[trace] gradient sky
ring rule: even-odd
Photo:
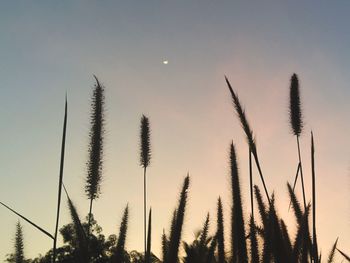
[[[96,74],[106,88],[106,138],[104,176],[101,197],[94,205],[95,216],[107,235],[118,232],[122,211],[128,202],[130,207],[130,221],[127,249],[143,250],[142,191],[142,170],[139,166],[139,123],[142,113],[148,115],[151,123],[153,160],[149,171],[149,201],[153,210],[154,252],[159,253],[162,228],[168,230],[171,216],[184,177],[189,170],[192,179],[183,238],[192,240],[194,231],[200,228],[208,211],[215,222],[216,197],[222,196],[225,206],[225,218],[228,219],[230,206],[228,157],[229,145],[232,139],[237,146],[246,213],[249,206],[247,167],[247,147],[241,128],[235,115],[224,79],[227,75],[245,107],[257,140],[262,166],[270,192],[275,191],[280,215],[287,219],[292,232],[294,228],[293,214],[287,212],[288,202],[286,182],[293,180],[297,163],[296,142],[290,131],[288,115],[288,87],[291,74],[296,71],[300,78],[305,128],[301,139],[308,200],[310,200],[310,130],[314,131],[316,145],[318,212],[318,237],[323,254],[327,254],[334,240],[339,236],[339,247],[349,252],[350,244],[350,142],[349,138],[350,58],[350,2],[345,0],[333,1],[166,1],[71,1],[2,1],[0,5],[0,91],[0,199],[53,233],[54,224],[64,97],[68,92],[69,110],[65,176],[65,182],[82,216],[87,214],[89,204],[84,195],[89,124],[90,98],[94,82],[92,74]],[[13,250],[12,245],[17,217],[0,207],[0,261]],[[51,241],[24,222],[25,254],[30,257],[45,253],[52,245]],[[70,221],[64,198],[61,225]],[[170,60],[168,65],[161,64],[164,59]],[[256,173],[255,181],[260,184]]]

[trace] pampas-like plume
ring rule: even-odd
[[[14,246],[15,248],[15,255],[14,253],[15,259],[15,263],[23,263],[25,262],[24,253],[24,249],[23,232],[22,227],[19,221],[18,221],[16,225],[15,242]]]
[[[100,191],[100,185],[102,177],[103,152],[104,130],[104,87],[100,85],[100,83],[95,75],[96,83],[93,92],[91,107],[92,110],[91,115],[91,127],[90,131],[89,160],[87,164],[88,174],[86,180],[85,192],[90,200],[93,200],[99,197]]]
[[[254,157],[255,161],[265,192],[267,198],[270,204],[270,200],[268,192],[262,172],[260,164],[258,157],[257,150],[254,137],[252,129],[251,129],[246,117],[245,113],[237,95],[233,90],[229,81],[225,75],[225,79],[233,100],[233,104],[239,119],[242,127],[246,135],[249,147],[250,150]]]
[[[235,262],[248,262],[247,251],[246,243],[245,238],[244,219],[243,214],[241,194],[239,178],[237,161],[235,148],[232,142],[231,144],[230,151],[231,184],[232,200],[231,223],[231,248],[233,260]]]
[[[146,218],[146,211],[147,207],[146,205],[147,199],[146,201],[147,196],[146,177],[146,170],[150,163],[151,157],[150,135],[150,130],[149,119],[144,115],[143,114],[141,118],[140,137],[140,163],[141,165],[144,169],[144,219],[144,253],[146,254],[147,239],[146,234],[147,223]]]
[[[96,76],[94,76],[96,81],[94,88],[92,97],[91,110],[91,122],[90,135],[89,154],[89,159],[87,165],[87,175],[85,188],[85,192],[90,202],[88,229],[88,234],[89,236],[90,229],[91,217],[93,200],[98,199],[100,192],[100,186],[102,178],[103,151],[104,131],[104,88],[99,82]]]
[[[307,262],[308,254],[310,250],[310,238],[309,233],[308,220],[310,209],[310,205],[308,205],[306,209],[304,214],[303,214],[300,222],[298,222],[298,228],[296,236],[294,243],[293,252],[292,259],[293,257],[293,262]]]
[[[148,226],[147,243],[147,248],[145,258],[145,263],[151,263],[151,231],[152,219],[151,221],[152,215],[152,209],[150,209],[149,214],[148,222]]]
[[[204,255],[206,247],[207,237],[208,237],[209,225],[210,217],[209,212],[206,217],[206,219],[201,232],[201,236],[199,242],[199,256],[200,256]]]
[[[113,263],[120,263],[124,262],[125,246],[126,236],[128,225],[129,214],[129,210],[128,205],[127,205],[124,211],[119,231],[119,235],[117,243],[116,250],[115,254],[113,258]]]
[[[214,236],[211,241],[210,246],[208,250],[206,261],[206,263],[212,263],[214,258],[215,258],[214,253],[215,253],[215,249],[217,244],[217,238],[218,237]],[[220,261],[217,262],[220,263]],[[220,255],[219,256],[220,258]]]
[[[166,262],[167,256],[168,255],[169,241],[165,233],[165,231],[163,228],[162,241],[162,254],[163,262]]]
[[[254,185],[255,195],[257,201],[259,213],[264,227],[266,227],[268,223],[267,209],[262,199],[261,193],[259,187],[256,185]]]
[[[218,248],[218,263],[225,263],[225,251],[224,242],[225,244],[224,237],[224,223],[223,210],[221,198],[219,196],[217,206],[217,231],[216,236]]]
[[[69,197],[68,200],[68,205],[73,225],[74,229],[74,232],[77,244],[76,253],[77,251],[78,262],[84,263],[88,263],[89,261],[87,238],[87,237],[82,225],[77,211],[73,203]]]
[[[306,199],[305,194],[303,174],[301,157],[300,150],[299,138],[301,134],[303,126],[302,114],[301,109],[301,103],[300,98],[299,83],[298,76],[294,73],[291,78],[290,91],[290,120],[291,126],[293,133],[296,137],[297,138],[298,154],[299,161],[297,173],[295,178],[295,182],[293,188],[293,193],[294,191],[295,184],[299,175],[298,171],[300,171],[301,180],[302,186],[303,197],[304,207],[306,210]]]
[[[179,247],[181,239],[183,223],[184,222],[184,218],[186,207],[188,192],[189,185],[190,183],[190,179],[189,175],[187,175],[184,181],[182,189],[180,196],[179,204],[177,209],[175,223],[175,227],[171,234],[169,244],[169,249],[167,259],[164,263],[176,263],[178,260],[178,255]]]
[[[291,201],[295,215],[296,218],[299,225],[302,221],[302,210],[300,204],[295,195],[290,184],[288,182],[287,185]]]
[[[291,241],[289,236],[287,227],[283,219],[280,220],[280,221],[282,236],[284,241],[284,245],[289,256],[291,257],[292,253],[292,246]]]
[[[141,166],[145,168],[149,166],[151,158],[150,138],[150,126],[148,117],[144,115],[142,115],[141,120],[140,139],[140,162]]]
[[[332,263],[334,261],[335,251],[337,247],[338,238],[337,238],[329,254],[327,263]]]
[[[301,132],[302,132],[303,124],[301,108],[300,93],[298,76],[294,73],[291,78],[290,89],[290,122],[292,130],[294,135],[299,136],[300,136]]]
[[[66,137],[67,117],[67,97],[66,95],[65,106],[65,110],[63,126],[63,132],[61,148],[61,152],[60,167],[59,175],[58,196],[57,212],[56,221],[53,249],[53,257],[52,261],[55,262],[56,258],[56,252],[57,240],[58,230],[60,211],[61,198],[63,179],[64,158],[65,152],[65,143]]]

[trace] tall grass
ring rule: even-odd
[[[232,88],[232,87],[227,77],[225,76],[226,83],[229,89],[232,99],[234,108],[239,119],[242,127],[246,135],[247,141],[248,141],[249,149],[253,155],[254,157],[257,168],[263,185],[265,193],[269,203],[270,203],[270,199],[268,191],[265,182],[262,172],[261,167],[258,156],[257,149],[252,129],[251,129],[249,124],[244,110],[237,95]]]
[[[87,174],[85,188],[85,192],[87,196],[90,201],[89,211],[88,230],[88,236],[90,232],[91,217],[93,206],[93,201],[99,197],[100,193],[100,187],[102,178],[103,156],[104,128],[104,87],[100,83],[97,77],[94,76],[96,83],[94,87],[92,98],[91,107],[91,118],[90,122],[91,126],[89,135],[90,139],[89,150],[88,148],[89,156],[87,167]]]
[[[91,224],[97,226],[92,215],[92,204],[99,196],[102,177],[104,124],[104,90],[95,76],[96,82],[93,93],[92,104],[88,170],[88,175],[86,180],[85,191],[90,201],[87,223],[83,223],[63,183],[63,173],[67,115],[67,101],[66,99],[61,154],[56,221],[54,236],[8,206],[0,202],[0,204],[35,227],[35,228],[54,240],[54,247],[46,256],[29,262],[34,263],[46,263],[57,260],[61,263],[67,262],[90,263],[149,263],[153,262],[174,263],[242,263],[246,262],[259,263],[294,263],[321,262],[321,258],[318,254],[318,250],[316,230],[316,190],[315,149],[313,133],[311,134],[312,205],[305,205],[305,195],[303,186],[303,200],[304,206],[300,205],[294,190],[295,184],[291,186],[288,182],[287,187],[296,223],[296,234],[290,234],[284,220],[280,217],[275,204],[274,194],[269,196],[260,166],[254,136],[237,95],[233,90],[227,78],[226,82],[229,88],[235,109],[247,138],[249,149],[249,164],[250,218],[246,219],[242,195],[243,189],[240,184],[241,178],[238,167],[238,158],[234,144],[231,142],[229,155],[231,200],[230,205],[230,248],[225,250],[224,209],[220,196],[217,201],[217,215],[216,230],[211,235],[209,212],[206,217],[202,229],[197,234],[192,243],[185,242],[182,238],[188,199],[188,193],[190,182],[189,174],[185,177],[177,204],[172,215],[170,230],[168,236],[163,229],[161,250],[162,248],[162,262],[151,252],[152,232],[152,209],[149,210],[148,225],[148,230],[146,235],[146,170],[150,163],[151,158],[149,120],[144,114],[141,119],[140,140],[140,163],[144,170],[144,250],[142,254],[136,251],[127,252],[126,245],[129,217],[129,205],[125,207],[120,226],[118,237],[113,236],[106,241],[103,235],[93,236],[97,232],[95,226],[90,232]],[[297,139],[299,160],[295,182],[300,172],[303,183],[299,138],[303,125],[300,106],[299,86],[297,77],[294,73],[291,80],[291,110],[290,114],[292,130]],[[66,193],[72,223],[65,230],[65,235],[70,236],[72,243],[56,249],[62,187]],[[21,224],[16,225],[15,248],[15,253],[10,256],[9,262],[27,263],[24,258],[23,251],[23,236]],[[252,169],[252,156],[256,163],[268,202],[264,201],[258,186],[254,185]],[[349,256],[337,247],[338,238],[328,256],[327,262],[334,262],[336,253],[340,254],[344,259],[350,261]],[[254,217],[254,200],[257,204],[258,216]],[[312,237],[309,224],[312,208]],[[184,254],[179,250],[183,244]]]
[[[128,205],[127,205],[124,211],[124,212],[120,227],[118,241],[117,240],[116,250],[114,255],[112,258],[112,262],[115,263],[120,263],[124,262],[125,252],[125,245],[127,234],[128,225],[129,215],[129,209]]]
[[[224,219],[222,203],[220,196],[218,199],[217,206],[217,228],[216,237],[218,249],[218,263],[224,263],[225,261],[225,247],[224,228]]]
[[[147,245],[146,235],[147,221],[146,217],[147,201],[147,196],[146,175],[147,168],[150,164],[151,156],[150,134],[150,128],[149,119],[144,115],[143,114],[141,118],[140,137],[140,163],[143,168],[144,189],[144,252],[146,255]]]
[[[242,203],[239,177],[238,170],[237,160],[235,147],[234,147],[233,142],[230,147],[230,158],[231,180],[232,201],[231,224],[231,247],[233,262],[248,262],[247,249],[245,239],[245,225],[244,221]]]
[[[15,263],[25,263],[24,252],[24,247],[23,232],[22,227],[19,221],[18,221],[16,225],[15,244],[14,243],[15,253]]]
[[[186,208],[188,192],[189,185],[190,183],[190,178],[188,174],[184,180],[182,190],[180,196],[178,207],[177,206],[175,217],[173,218],[173,222],[174,226],[172,230],[170,235],[169,242],[168,252],[165,258],[164,263],[177,263],[178,259],[178,255],[181,238],[184,219]]]
[[[148,225],[147,242],[147,248],[145,256],[145,263],[150,263],[151,261],[151,244],[152,226],[152,209],[149,210]]]
[[[67,97],[66,95],[65,105],[65,109],[63,127],[62,143],[61,148],[60,169],[59,174],[58,195],[57,208],[56,221],[54,238],[53,249],[53,255],[52,262],[54,263],[56,259],[56,250],[57,244],[58,230],[60,213],[61,195],[62,191],[63,179],[63,171],[64,165],[65,147],[66,136],[67,120]]]
[[[294,73],[291,78],[290,89],[290,122],[293,134],[296,136],[299,163],[298,164],[298,168],[293,187],[293,192],[299,175],[298,171],[300,172],[302,187],[303,200],[304,204],[304,208],[306,209],[306,201],[304,183],[303,173],[303,169],[301,157],[300,144],[299,139],[302,132],[303,127],[303,123],[301,107],[300,93],[299,82],[298,76]]]

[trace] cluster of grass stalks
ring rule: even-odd
[[[0,204],[40,231],[53,241],[53,247],[46,255],[35,259],[25,259],[23,251],[24,243],[21,223],[16,224],[15,252],[7,257],[7,262],[23,263],[74,262],[82,263],[97,262],[101,263],[105,262],[118,263],[126,262],[201,263],[243,263],[247,262],[260,263],[329,262],[334,262],[336,252],[345,260],[350,261],[349,255],[338,248],[338,238],[330,251],[327,259],[323,261],[317,244],[316,225],[316,198],[315,149],[313,136],[311,132],[312,202],[307,205],[304,184],[299,137],[303,128],[298,76],[293,73],[290,88],[290,121],[293,133],[296,137],[299,162],[293,187],[288,182],[287,187],[297,226],[296,234],[291,236],[283,219],[279,217],[275,204],[274,194],[270,194],[262,170],[253,132],[237,94],[233,89],[227,77],[225,78],[233,103],[234,108],[247,139],[249,151],[250,206],[251,212],[249,218],[245,218],[242,201],[239,169],[235,144],[231,142],[229,157],[230,165],[231,199],[230,224],[225,224],[224,214],[221,196],[217,199],[216,230],[210,235],[210,223],[213,217],[207,214],[202,227],[191,243],[182,239],[190,185],[189,173],[184,179],[177,206],[174,210],[169,231],[163,230],[160,259],[152,253],[152,211],[150,207],[147,221],[147,171],[151,158],[150,123],[148,118],[142,114],[140,132],[140,164],[143,169],[144,197],[143,211],[144,233],[144,252],[128,251],[125,246],[128,234],[129,206],[126,205],[120,225],[118,236],[112,235],[106,240],[93,217],[93,202],[100,196],[103,165],[104,131],[104,88],[96,77],[92,96],[90,140],[88,151],[89,155],[85,185],[85,191],[89,206],[87,222],[83,222],[64,184],[64,162],[68,104],[66,99],[64,116],[58,189],[57,211],[55,221],[55,231],[53,235],[2,202]],[[63,247],[57,247],[62,191],[64,190],[72,222],[60,228],[64,241]],[[300,204],[295,195],[295,187],[300,173],[303,197],[303,205]],[[264,192],[264,196],[253,180],[253,160],[257,168]],[[225,225],[230,225],[229,233],[230,239],[225,242]],[[258,215],[254,215],[254,204],[257,204]],[[309,217],[312,210],[312,218]]]

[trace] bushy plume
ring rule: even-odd
[[[148,227],[147,244],[147,248],[145,256],[145,263],[151,263],[151,235],[152,229],[151,231],[152,221],[152,211],[150,208],[148,222]]]
[[[308,222],[309,215],[310,209],[310,205],[308,205],[306,209],[304,214],[302,216],[301,221],[298,222],[298,228],[295,240],[294,242],[292,259],[295,260],[292,262],[307,262],[308,258],[308,255],[311,250],[310,244],[311,244],[310,240]]]
[[[253,155],[255,160],[256,165],[258,169],[261,180],[262,181],[266,196],[270,204],[270,200],[268,192],[262,172],[258,156],[254,137],[252,129],[251,129],[246,117],[245,113],[237,95],[233,90],[230,83],[225,75],[225,79],[233,100],[233,104],[239,119],[242,127],[246,135],[247,141],[248,141],[249,149]]]
[[[294,212],[296,218],[299,225],[302,221],[302,210],[300,204],[295,195],[292,189],[290,184],[288,182],[287,185],[290,197]]]
[[[91,119],[90,123],[91,125],[89,137],[90,137],[89,151],[89,159],[87,165],[87,176],[86,180],[85,191],[87,196],[90,200],[94,200],[99,197],[100,191],[100,185],[102,178],[103,151],[104,131],[104,87],[100,85],[100,84],[96,76],[96,83],[93,92],[91,106]]]
[[[271,242],[272,252],[276,263],[288,263],[290,262],[290,258],[288,254],[284,245],[283,236],[282,232],[280,227],[279,220],[275,206],[275,203],[274,196],[272,196],[272,200],[270,205],[269,216],[270,227],[271,235],[270,234]]]
[[[125,245],[127,232],[129,215],[129,210],[128,205],[127,205],[124,211],[119,231],[119,234],[116,249],[115,254],[113,258],[113,263],[120,263],[124,262]]]
[[[329,254],[328,258],[327,263],[331,263],[334,262],[335,253],[337,246],[338,238],[337,238]]]
[[[287,227],[283,219],[281,219],[280,222],[282,235],[284,243],[284,245],[286,249],[286,251],[291,258],[292,252],[292,246],[288,231]]]
[[[147,189],[146,182],[147,184],[146,175],[146,168],[149,166],[151,158],[150,135],[150,130],[149,119],[144,115],[143,114],[141,118],[140,137],[140,163],[144,170],[143,178],[144,182],[144,219],[143,217],[144,223],[144,252],[146,255],[147,245],[147,236],[146,232],[147,224],[146,216],[147,202]]]
[[[221,198],[219,196],[217,206],[217,231],[216,236],[218,248],[218,263],[224,263],[225,261],[225,247],[224,242],[225,244],[224,235],[224,223],[223,210]]]
[[[184,181],[182,189],[180,196],[179,204],[177,210],[175,222],[175,226],[174,231],[172,231],[170,238],[169,248],[167,260],[165,263],[176,263],[178,260],[178,255],[179,247],[181,239],[183,223],[184,219],[185,212],[187,200],[188,191],[190,180],[189,175],[187,175]]]
[[[165,233],[165,231],[163,228],[162,241],[162,254],[163,262],[166,262],[167,257],[168,253],[169,245],[169,241]]]
[[[148,117],[144,115],[142,115],[141,119],[140,138],[140,162],[141,166],[145,168],[149,166],[151,158],[151,154],[150,137],[150,126]]]
[[[264,226],[265,227],[267,225],[268,221],[267,209],[265,204],[262,199],[261,193],[259,187],[256,185],[254,185],[255,196],[257,201],[259,213]]]
[[[19,221],[18,221],[16,225],[15,243],[14,248],[15,246],[15,263],[23,263],[25,262],[24,253],[24,249],[23,232],[22,227]]]
[[[233,102],[233,104],[239,119],[242,127],[246,135],[247,140],[250,148],[253,153],[256,152],[255,143],[255,142],[252,129],[251,129],[245,114],[245,112],[236,93],[233,90],[229,81],[225,75],[225,79],[231,94]]]
[[[294,135],[299,136],[300,136],[301,132],[302,132],[303,124],[301,108],[300,93],[298,76],[294,73],[291,78],[290,89],[290,121],[292,130]]]
[[[233,261],[244,262],[248,262],[246,242],[245,241],[245,234],[243,212],[240,186],[237,162],[235,147],[232,142],[230,149],[230,155],[231,177],[231,184],[232,200],[231,223],[231,249],[232,253]]]
[[[253,216],[251,216],[250,219],[250,254],[251,262],[254,263],[259,263],[259,254],[257,237],[255,224]]]
[[[203,255],[205,252],[207,239],[208,237],[209,225],[210,217],[209,213],[208,213],[202,229],[200,238],[199,243],[199,255]]]
[[[68,197],[68,205],[74,229],[74,234],[76,241],[77,245],[76,252],[79,262],[84,263],[88,263],[89,261],[88,248],[87,241],[87,237],[83,227],[77,211],[72,201]]]
[[[214,252],[215,254],[215,250],[217,243],[217,238],[218,237],[214,236],[211,241],[208,251],[206,261],[206,263],[212,263],[214,261],[215,257]],[[220,258],[218,262],[219,263],[220,263]]]

